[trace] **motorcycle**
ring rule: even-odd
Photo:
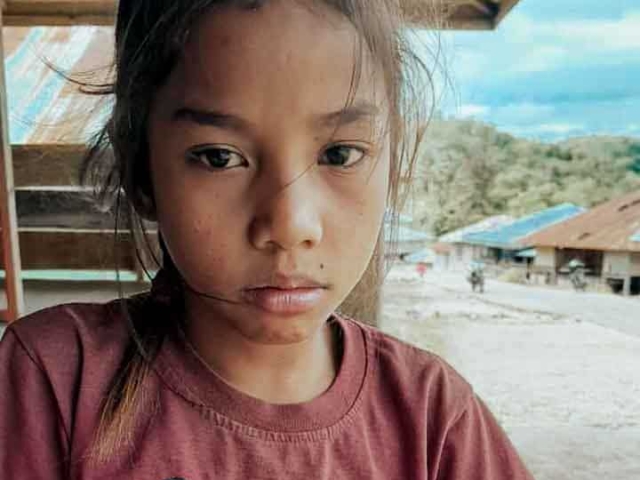
[[[479,264],[472,264],[468,275],[467,279],[471,285],[473,292],[479,291],[479,293],[484,293],[484,288],[485,282],[483,266]]]

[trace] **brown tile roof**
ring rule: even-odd
[[[640,252],[640,242],[630,240],[640,228],[640,191],[636,191],[600,205],[582,214],[523,239],[521,243],[528,246],[610,251],[625,251]]]

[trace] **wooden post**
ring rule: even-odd
[[[623,296],[629,297],[631,294],[631,283],[632,277],[628,274],[623,277],[623,287],[622,292]]]
[[[24,306],[18,236],[12,157],[9,135],[7,103],[7,95],[4,65],[4,52],[2,38],[3,13],[0,9],[0,224],[3,253],[7,302],[8,309],[0,312],[0,319],[9,322],[16,320],[23,314]]]
[[[372,258],[366,270],[358,284],[356,285],[351,293],[339,308],[338,311],[354,319],[366,324],[377,327],[381,327],[382,307],[382,283],[384,271],[384,244],[379,240]],[[380,239],[384,238],[382,234]]]

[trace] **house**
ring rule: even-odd
[[[481,256],[473,259],[481,259],[494,263],[523,263],[528,264],[532,262],[535,253],[528,249],[531,245],[527,242],[523,242],[523,239],[550,226],[558,224],[584,212],[584,208],[569,203],[565,203],[525,216],[493,229],[471,233],[464,235],[460,242],[464,244],[476,247],[477,251],[481,251]]]
[[[536,247],[537,255],[534,266],[539,270],[544,271],[556,278],[573,259],[584,264],[588,275],[599,278],[624,294],[640,293],[640,191],[636,191],[602,204],[587,212],[525,238],[522,243]]]
[[[488,231],[513,222],[514,218],[506,215],[496,215],[473,224],[448,233],[440,237],[438,243],[432,246],[432,248],[436,255],[435,268],[448,270],[461,271],[465,269],[474,260],[484,257],[486,253],[486,248],[479,246],[468,244],[463,242],[463,238],[470,234]]]

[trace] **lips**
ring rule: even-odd
[[[247,302],[266,312],[281,315],[294,315],[304,313],[314,309],[321,303],[327,291],[327,286],[308,277],[300,276],[286,276],[278,275],[275,279],[266,283],[254,285],[244,290],[244,297]]]

